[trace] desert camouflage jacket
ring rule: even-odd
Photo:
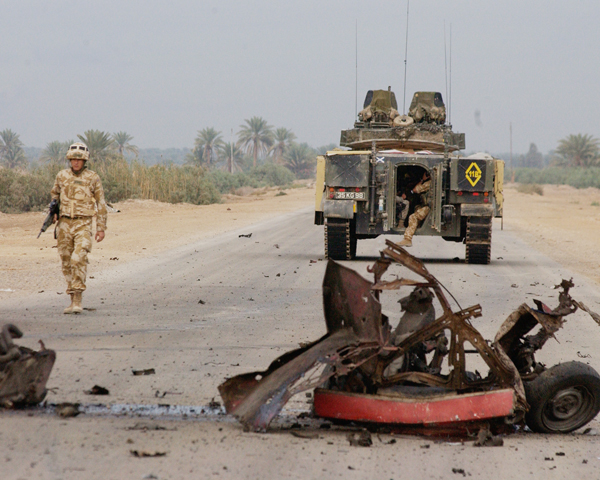
[[[52,199],[59,199],[60,203],[60,216],[73,217],[92,217],[97,214],[97,231],[103,231],[106,229],[107,217],[107,209],[102,185],[99,176],[91,170],[84,169],[76,175],[70,168],[60,171],[57,175],[54,186],[51,192]]]

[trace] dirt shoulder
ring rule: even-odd
[[[314,186],[303,186],[284,190],[269,188],[258,190],[247,196],[227,195],[223,197],[224,203],[201,206],[186,204],[170,204],[147,200],[130,200],[112,205],[114,210],[109,211],[106,239],[100,243],[94,242],[89,261],[88,275],[93,276],[97,272],[112,266],[149,256],[204,238],[208,238],[247,226],[289,212],[314,205]],[[0,299],[51,290],[64,291],[64,284],[52,228],[36,238],[46,213],[37,212],[20,214],[0,214]]]
[[[593,280],[596,284],[600,285],[600,190],[594,188],[578,189],[568,186],[557,186],[547,185],[543,186],[544,195],[519,193],[514,185],[509,185],[505,190],[506,201],[504,227],[510,230],[540,251],[566,267]]]
[[[113,205],[117,211],[109,213],[107,236],[104,242],[94,244],[90,259],[89,276],[118,263],[129,262],[204,238],[211,237],[265,220],[281,214],[312,206],[314,201],[314,186],[284,190],[264,189],[247,196],[226,196],[222,204],[199,206],[184,204],[168,204],[145,200],[131,200]],[[566,186],[544,186],[544,195],[519,193],[514,185],[507,185],[505,194],[506,198],[504,228],[512,231],[539,250],[575,272],[583,274],[600,285],[600,189],[579,190]],[[45,290],[63,291],[64,285],[54,239],[51,230],[36,238],[45,214],[39,213],[13,214],[0,214],[0,299],[25,295]]]

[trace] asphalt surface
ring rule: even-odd
[[[499,478],[562,478],[566,471],[584,478],[600,478],[599,422],[591,421],[592,434],[550,436],[522,433],[507,438],[502,449],[480,449],[401,436],[394,447],[382,441],[370,449],[351,448],[341,432],[319,430],[317,440],[301,440],[286,433],[285,424],[299,412],[308,411],[310,398],[294,398],[284,410],[282,419],[269,434],[246,434],[234,420],[214,413],[193,415],[218,397],[217,385],[227,377],[265,367],[280,354],[326,333],[322,314],[321,285],[326,263],[323,257],[323,228],[312,225],[312,211],[302,210],[235,232],[199,242],[154,257],[119,265],[99,273],[91,271],[82,316],[62,315],[62,309],[69,303],[63,294],[45,292],[23,299],[0,302],[0,323],[15,322],[26,334],[21,344],[37,349],[38,338],[57,352],[57,361],[48,385],[50,403],[75,402],[88,406],[97,403],[121,406],[112,411],[90,412],[67,421],[54,416],[52,409],[1,413],[0,460],[12,467],[8,478],[195,478],[198,474],[237,478],[256,478],[267,469],[275,477],[310,478],[325,469],[327,477],[340,475],[358,478],[405,478],[409,472],[435,478],[455,478],[452,467],[483,479],[495,463],[499,469],[509,451],[514,464]],[[565,278],[575,277],[571,295],[600,312],[600,292],[597,286],[528,246],[495,222],[491,266],[465,265],[464,246],[433,238],[415,237],[411,250],[447,288],[463,308],[480,303],[484,315],[472,322],[485,338],[492,339],[503,320],[522,303],[538,298],[554,308],[558,294],[552,287]],[[563,361],[580,360],[600,370],[600,327],[583,312],[570,316],[564,327],[537,357],[549,366]],[[164,432],[145,434],[143,441],[168,443],[169,454],[159,459],[138,459],[129,454],[131,435],[124,429],[134,424],[138,416],[171,426]],[[384,243],[382,237],[358,243],[358,259],[344,263],[370,279],[365,267],[373,263]],[[408,291],[384,297],[383,309],[393,323],[400,317],[397,299]],[[429,458],[410,466],[399,463],[401,447]],[[183,405],[183,411],[142,411],[140,405],[159,405]],[[96,384],[110,389],[109,397],[93,397],[83,393]],[[154,375],[134,376],[131,370],[154,369]],[[110,471],[94,468],[109,459],[112,463]],[[409,272],[393,266],[389,273],[410,276]],[[96,431],[96,443],[79,437]]]

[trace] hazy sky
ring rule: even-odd
[[[352,127],[355,114],[355,26],[358,21],[358,97],[359,109],[367,89],[385,89],[391,84],[402,110],[407,1],[262,0],[170,0],[40,1],[2,0],[0,15],[0,127],[16,131],[25,145],[41,147],[54,140],[66,141],[89,129],[129,132],[138,147],[191,147],[199,128],[216,127],[228,141],[247,117],[262,116],[274,126],[291,128],[300,140],[315,146],[339,142],[340,129]],[[573,132],[600,136],[600,28],[600,2],[544,0],[465,1],[417,0],[410,1],[406,104],[417,90],[441,91],[447,104],[444,47],[444,23],[448,47],[452,27],[452,122],[455,130],[466,133],[467,151],[509,152],[509,123],[513,125],[513,152],[525,152],[533,141],[543,153],[555,148],[558,140]]]

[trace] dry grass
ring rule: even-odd
[[[544,192],[543,186],[538,184],[518,184],[517,187],[517,191],[521,193],[530,194],[536,194],[542,196],[543,196]]]

